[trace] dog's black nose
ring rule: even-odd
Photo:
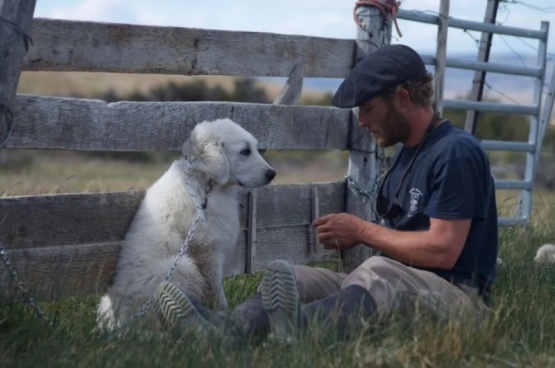
[[[276,174],[275,170],[271,169],[270,169],[265,172],[265,175],[268,180],[268,181],[272,181],[275,178]]]

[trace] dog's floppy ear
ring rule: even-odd
[[[189,157],[192,167],[207,174],[210,178],[214,180],[220,185],[226,184],[229,180],[229,166],[227,158],[224,151],[224,143],[219,141],[217,138],[202,129],[195,129],[192,133],[190,138],[183,144],[183,155]]]

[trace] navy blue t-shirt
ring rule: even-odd
[[[490,169],[489,161],[478,140],[472,135],[454,126],[448,121],[444,121],[431,132],[417,156],[410,171],[403,182],[399,195],[399,203],[402,209],[402,214],[393,220],[385,219],[386,226],[399,230],[427,230],[430,225],[429,217],[445,219],[472,219],[468,237],[461,254],[453,268],[449,269],[421,268],[435,273],[451,282],[462,283],[476,287],[487,297],[489,289],[495,280],[498,248],[498,224],[494,182]],[[383,195],[391,204],[400,179],[418,147],[405,148],[398,149],[394,159],[395,167],[384,184]]]

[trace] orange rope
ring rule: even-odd
[[[375,7],[379,9],[384,19],[387,20],[391,14],[395,27],[399,36],[402,37],[397,21],[397,12],[401,4],[401,1],[387,0],[384,3],[380,0],[361,0],[355,2],[355,6],[353,10],[353,16],[356,24],[363,28],[364,28],[361,22],[356,15],[356,9],[360,6],[371,6]]]

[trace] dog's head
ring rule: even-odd
[[[182,152],[184,156],[188,158],[193,168],[202,172],[220,185],[235,184],[246,187],[254,188],[266,185],[272,181],[276,174],[275,170],[268,164],[258,151],[258,142],[250,133],[230,119],[220,119],[212,121],[206,121],[198,124],[192,131],[189,139],[184,143]]]

